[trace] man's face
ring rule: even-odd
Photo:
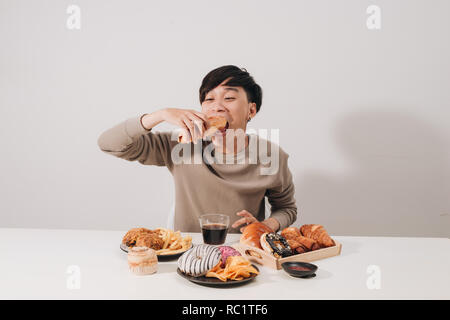
[[[202,104],[202,112],[208,116],[221,116],[227,119],[229,125],[228,129],[241,129],[245,131],[247,123],[249,117],[253,117],[256,112],[256,103],[249,103],[246,93],[242,87],[230,87],[223,84],[229,79],[227,79],[214,89],[208,92]]]

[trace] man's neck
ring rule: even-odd
[[[230,148],[227,148],[226,139],[224,139],[223,144],[216,145],[216,149],[218,153],[219,152],[223,154],[237,154],[247,147],[249,143],[249,138],[247,134],[245,134],[244,144],[243,145],[238,143],[239,138],[235,137],[234,138],[234,142]],[[233,150],[228,150],[231,149]]]

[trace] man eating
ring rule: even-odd
[[[252,134],[246,134],[248,122],[259,112],[262,102],[262,89],[247,71],[236,66],[228,65],[210,71],[203,80],[199,92],[201,110],[195,110],[176,108],[164,108],[130,118],[103,132],[97,140],[101,151],[129,161],[137,161],[144,165],[166,166],[173,176],[175,187],[175,204],[174,229],[186,232],[200,232],[199,218],[202,214],[213,213],[230,215],[231,227],[229,232],[236,233],[252,222],[260,221],[275,231],[285,228],[294,223],[297,217],[297,208],[294,196],[295,191],[292,176],[288,166],[288,154],[275,144]],[[183,147],[178,137],[182,137],[183,143],[203,153],[210,149],[212,158],[224,161],[176,161],[173,156],[178,154],[178,150],[183,148],[183,157],[195,155]],[[255,152],[254,147],[266,144],[268,155],[276,155],[277,166],[274,172],[262,174],[267,167],[267,163],[258,157],[257,161],[250,161]],[[154,127],[163,122],[168,122],[180,128],[182,134],[178,136],[170,132],[155,132]],[[210,127],[208,123],[212,117],[225,119],[226,126],[209,132],[212,136],[209,140],[205,135]],[[265,200],[266,196],[271,207],[269,217],[265,216]]]

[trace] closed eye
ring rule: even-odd
[[[225,100],[231,100],[235,99],[235,97],[226,97]],[[211,98],[207,98],[209,99],[205,99],[205,101],[210,101],[215,100]]]

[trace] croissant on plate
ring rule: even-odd
[[[301,225],[300,230],[301,234],[305,237],[310,238],[316,241],[322,247],[327,247],[334,246],[335,244],[334,240],[330,237],[325,229],[322,225],[314,224],[306,224],[302,226]]]

